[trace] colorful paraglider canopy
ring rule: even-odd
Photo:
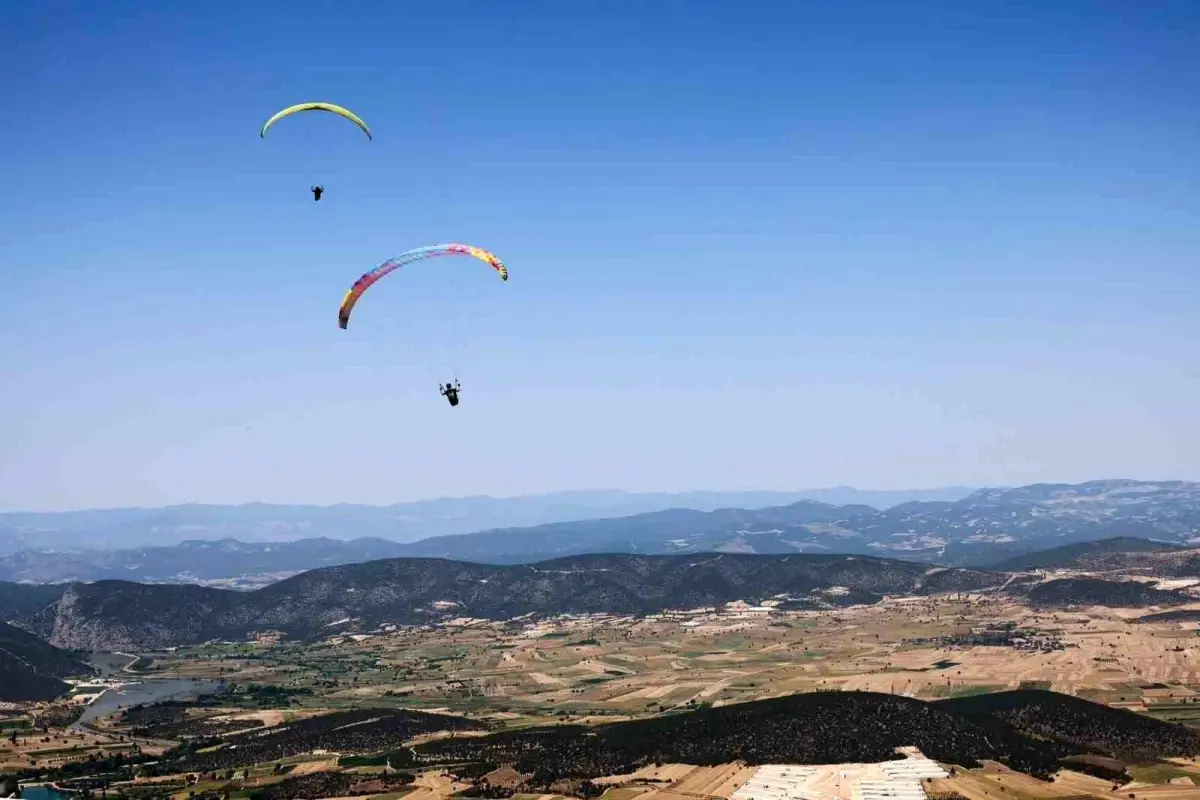
[[[339,327],[346,330],[351,311],[361,295],[371,286],[383,277],[406,264],[432,257],[451,255],[467,255],[483,261],[497,271],[502,280],[508,281],[508,269],[493,253],[481,248],[465,244],[450,243],[429,246],[413,249],[387,261],[361,276],[352,286],[346,294],[339,309]]]
[[[260,132],[260,137],[265,137],[266,130],[280,119],[302,111],[324,111],[335,114],[349,120],[359,127],[367,136],[369,140],[373,138],[371,132],[364,121],[350,110],[334,104],[322,102],[308,102],[294,105],[284,109],[273,115],[263,126]]]

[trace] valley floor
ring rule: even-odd
[[[366,703],[459,713],[477,717],[543,723],[549,717],[573,720],[628,718],[707,703],[717,705],[823,689],[868,690],[931,699],[1024,687],[1044,688],[1165,716],[1188,719],[1200,682],[1200,650],[1194,648],[1197,624],[1132,624],[1129,620],[1147,611],[1094,608],[1066,611],[1039,611],[996,595],[963,595],[954,597],[893,599],[874,606],[824,612],[774,612],[752,616],[738,609],[646,619],[606,616],[563,618],[527,625],[464,619],[436,627],[330,637],[324,643],[228,643],[153,654],[156,676],[200,677],[269,684],[291,693],[289,708],[346,708]]]
[[[787,612],[741,606],[647,617],[579,616],[533,622],[460,619],[442,625],[330,636],[319,643],[298,643],[265,634],[256,642],[222,643],[143,654],[151,665],[142,678],[219,678],[237,691],[218,707],[185,709],[169,720],[101,720],[99,732],[33,731],[0,743],[0,771],[49,767],[134,752],[134,733],[141,742],[190,736],[229,736],[252,727],[273,727],[336,711],[376,707],[456,714],[505,730],[561,722],[607,722],[700,707],[724,705],[820,690],[861,690],[935,699],[1020,688],[1050,689],[1188,724],[1200,719],[1200,664],[1196,623],[1135,624],[1131,620],[1149,611],[1112,609],[1037,610],[997,595],[965,594],[932,598],[894,598],[874,606],[819,612]],[[1200,800],[1200,762],[1177,759],[1135,774],[1136,781],[1114,788],[1113,782],[1063,769],[1053,782],[1042,782],[992,763],[920,784],[933,797],[1004,800],[1087,796],[1114,800]],[[721,766],[659,765],[631,775],[595,779],[611,800],[776,800],[739,792],[756,772],[740,762]],[[376,770],[317,752],[240,770],[237,798],[287,778]],[[139,779],[122,787],[135,795],[161,790],[181,798],[230,785],[230,775],[215,774],[206,782],[185,774]],[[471,785],[438,770],[421,772],[404,791],[378,791],[364,796],[441,800]],[[855,770],[826,768],[800,796],[817,800],[870,800],[847,775]],[[409,740],[411,746],[449,734],[431,734]]]

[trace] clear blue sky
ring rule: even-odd
[[[29,2],[0,3],[0,159],[0,509],[42,509],[184,502],[389,502],[433,496],[605,487],[645,490],[1002,484],[1117,476],[1200,478],[1200,315],[1200,4],[1193,2],[614,2],[307,2]],[[508,285],[470,259],[437,259],[388,276],[360,302],[348,332],[336,328],[336,305],[360,273],[409,247],[460,240],[495,250],[512,270]],[[372,143],[345,121],[318,113],[289,118],[260,140],[257,129],[275,109],[304,100],[336,101],[361,113],[376,134]],[[436,383],[456,371],[464,386],[462,406],[449,409]],[[307,190],[318,181],[328,190],[318,205]]]

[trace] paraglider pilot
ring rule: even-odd
[[[459,403],[458,393],[460,389],[457,379],[452,386],[448,381],[445,386],[439,384],[440,394],[446,397],[451,406],[457,406]]]
[[[315,185],[310,188],[314,196],[314,201],[319,201],[324,190],[322,186]]]

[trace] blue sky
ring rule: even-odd
[[[433,496],[613,487],[635,490],[976,485],[1118,476],[1200,478],[1196,301],[1200,260],[1200,7],[1193,2],[592,2],[204,2],[79,2],[0,3],[0,67],[7,102],[0,132],[4,188],[0,205],[0,509],[43,509],[185,502],[391,502]],[[406,248],[460,240],[495,250],[512,270],[508,285],[470,259],[436,259],[388,276],[360,302],[348,332],[336,328],[336,304],[357,275]],[[373,143],[347,122],[320,113],[291,117],[259,139],[261,122],[282,106],[315,98],[348,105],[373,127]],[[435,388],[450,373],[463,381],[463,404],[450,410]],[[316,181],[328,190],[318,205],[307,190]]]

